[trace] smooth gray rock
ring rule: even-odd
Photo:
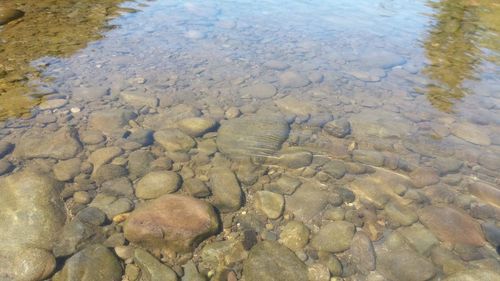
[[[276,219],[280,217],[283,211],[285,201],[284,200],[283,195],[276,193],[268,191],[258,191],[255,195],[256,208],[266,215],[270,219]]]
[[[283,228],[280,234],[279,242],[295,252],[296,251],[303,249],[307,244],[309,240],[310,231],[302,222],[298,221],[289,221]]]
[[[61,161],[54,165],[53,170],[54,175],[57,180],[62,181],[67,181],[71,180],[80,173],[81,160],[78,158],[72,158],[72,159]]]
[[[381,274],[389,280],[423,281],[428,280],[434,276],[436,272],[432,263],[412,250],[398,249],[393,251],[377,251],[377,257],[376,268]]]
[[[217,122],[215,120],[208,118],[194,117],[183,119],[177,123],[178,128],[182,131],[188,135],[192,137],[199,137],[210,131],[214,130],[217,126]]]
[[[376,262],[376,256],[373,245],[369,237],[363,232],[357,232],[354,236],[352,240],[351,250],[352,259],[358,271],[365,275],[369,273],[370,271],[375,270]]]
[[[377,151],[363,150],[357,150],[353,151],[353,160],[364,164],[376,166],[380,166],[379,167],[384,165],[384,157],[381,153]]]
[[[306,266],[292,251],[276,242],[264,241],[259,243],[251,249],[248,259],[243,263],[243,275],[246,281],[287,281],[291,280],[298,281],[308,281],[308,271]]]
[[[308,221],[312,219],[316,219],[320,212],[325,208],[328,203],[328,192],[319,189],[319,187],[309,184],[304,183],[292,196],[286,198],[286,209],[294,214],[296,218],[302,221]]]
[[[127,166],[129,173],[129,178],[134,179],[142,177],[146,174],[151,170],[151,164],[155,159],[154,155],[150,151],[146,150],[138,150],[130,153],[128,160],[128,166]]]
[[[350,133],[351,129],[350,122],[344,119],[338,119],[329,122],[324,125],[323,128],[327,133],[335,137],[342,138],[346,136]]]
[[[323,171],[336,179],[340,179],[341,178],[345,175],[346,171],[346,167],[343,161],[341,160],[331,160],[326,163],[322,168]]]
[[[240,94],[243,98],[254,97],[258,99],[267,99],[271,98],[277,93],[277,89],[271,84],[267,83],[261,83],[257,84],[245,87],[240,90]]]
[[[166,151],[173,152],[188,152],[192,148],[196,146],[196,142],[188,135],[184,133],[178,129],[167,129],[155,132],[154,137],[155,141],[164,147]]]
[[[220,151],[232,157],[251,156],[267,156],[275,154],[279,149],[288,136],[289,132],[289,127],[287,122],[279,115],[252,115],[233,119],[223,122],[219,130],[216,142]]]
[[[89,122],[89,127],[100,131],[106,134],[113,134],[122,131],[129,121],[134,119],[138,116],[133,111],[124,109],[112,109],[108,110],[94,112],[90,115]]]
[[[194,178],[192,179],[188,179],[184,180],[183,184],[183,188],[191,195],[198,198],[201,198],[209,196],[211,194],[209,189],[205,183],[198,179]]]

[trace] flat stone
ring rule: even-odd
[[[438,157],[434,162],[434,167],[438,169],[441,175],[443,175],[451,173],[457,173],[463,165],[463,161],[448,157]]]
[[[285,113],[289,113],[294,114],[300,116],[305,116],[314,115],[318,112],[318,108],[313,104],[309,101],[305,100],[301,100],[289,95],[283,98],[275,100],[274,102],[278,108]]]
[[[68,181],[72,179],[80,173],[81,160],[78,158],[72,158],[72,159],[60,161],[55,165],[53,167],[53,172],[56,179],[60,181]]]
[[[402,116],[401,114],[387,111],[383,111],[371,109],[365,109],[360,113],[352,116],[349,120],[351,124],[351,134],[357,139],[365,139],[368,137],[375,137],[393,139],[400,139],[410,134],[415,130],[415,126],[407,119]]]
[[[411,247],[419,253],[425,256],[428,256],[433,247],[439,244],[439,240],[433,235],[431,231],[430,231],[421,224],[418,223],[411,226],[407,227],[400,228],[397,230],[406,240]]]
[[[500,276],[500,274],[497,272],[490,270],[484,269],[480,268],[482,269],[470,269],[458,272],[449,276],[442,280],[445,281],[476,281],[480,280],[485,281],[494,281],[499,280]]]
[[[59,237],[58,241],[54,247],[53,252],[56,257],[62,257],[71,255],[80,250],[87,244],[93,240],[91,238],[96,235],[97,230],[95,225],[83,222],[78,219],[74,219],[65,225],[62,230]]]
[[[93,112],[90,116],[89,121],[89,127],[100,131],[106,134],[113,134],[122,130],[127,125],[129,121],[134,119],[138,116],[132,111],[124,109],[113,109],[109,110]]]
[[[397,203],[389,202],[385,207],[385,211],[388,216],[392,221],[397,223],[398,224],[403,226],[407,226],[412,224],[418,221],[418,216],[415,210],[409,207]]]
[[[76,136],[76,130],[68,127],[64,127],[53,133],[42,130],[38,130],[32,129],[25,133],[20,139],[15,148],[14,153],[15,157],[28,159],[35,158],[52,158],[62,160],[73,158],[81,151],[82,147]]]
[[[111,162],[114,158],[123,154],[123,150],[119,147],[114,146],[112,147],[106,147],[98,149],[91,153],[88,159],[89,162],[93,164],[93,166],[94,174],[103,164],[107,164]]]
[[[282,87],[289,88],[299,88],[304,87],[310,84],[311,83],[307,77],[297,72],[293,71],[287,71],[279,75],[279,80]]]
[[[420,188],[438,183],[440,179],[439,175],[439,171],[433,168],[429,167],[419,167],[410,173],[410,177],[414,186],[418,188]]]
[[[0,217],[0,262],[0,276],[6,280],[44,280],[52,273],[56,265],[52,250],[66,219],[64,204],[60,196],[61,184],[44,174],[29,170],[23,170],[4,177],[0,178]]]
[[[98,144],[104,141],[105,141],[106,138],[100,131],[96,130],[85,130],[87,131],[82,131],[79,136],[81,141],[85,144],[93,145]]]
[[[312,153],[308,151],[287,151],[281,153],[278,158],[277,161],[279,165],[293,169],[298,169],[300,168],[309,166],[312,162],[313,158]]]
[[[353,160],[367,165],[377,166],[380,167],[384,165],[384,158],[383,154],[377,151],[367,150],[354,150],[353,153],[353,157],[352,155]]]
[[[190,118],[182,119],[177,124],[179,129],[188,135],[192,137],[199,137],[215,129],[218,123],[214,120],[209,118],[193,117]]]
[[[310,281],[330,281],[330,273],[328,267],[320,263],[314,263],[308,267],[308,277]]]
[[[183,267],[184,275],[182,278],[182,281],[206,281],[206,279],[203,275],[199,273],[197,268],[193,261],[189,260]]]
[[[125,137],[126,140],[129,141],[137,143],[143,146],[148,146],[154,143],[154,136],[153,138],[154,131],[149,129],[139,128],[133,128],[131,129],[130,129]]]
[[[367,275],[371,271],[375,270],[376,262],[376,256],[373,245],[369,237],[363,232],[357,232],[354,236],[352,240],[351,251],[352,260],[360,273]]]
[[[70,281],[74,280],[87,281],[117,281],[121,280],[122,274],[122,268],[119,261],[112,252],[102,245],[96,244],[88,247],[69,258],[65,263],[61,271],[55,274],[53,278],[54,281]]]
[[[275,70],[284,70],[290,67],[287,63],[281,61],[275,60],[268,60],[270,61],[266,61],[264,64],[265,67]]]
[[[147,93],[139,93],[124,91],[126,92],[121,92],[120,95],[121,99],[127,103],[135,107],[142,107],[147,106],[153,108],[157,107],[159,102],[158,98],[154,96],[146,94]]]
[[[376,268],[381,274],[389,280],[423,281],[428,280],[434,276],[436,272],[432,263],[412,250],[401,249],[391,251],[377,251],[377,257]]]
[[[491,222],[487,222],[482,224],[482,228],[485,235],[486,240],[492,244],[492,246],[496,248],[500,246],[500,226],[498,226]]]
[[[56,109],[62,107],[68,103],[69,102],[65,99],[49,99],[51,100],[46,100],[41,103],[40,104],[39,106],[41,110],[47,110]]]
[[[284,200],[283,195],[276,193],[268,191],[258,191],[255,195],[255,200],[257,209],[263,213],[270,219],[276,219],[280,217],[283,211],[284,205]]]
[[[500,171],[500,155],[497,153],[485,153],[481,155],[480,155],[478,160],[479,164],[487,168],[488,169],[496,171]]]
[[[377,67],[385,69],[391,68],[395,66],[401,65],[406,63],[406,60],[401,56],[393,52],[382,50],[373,50],[362,54],[358,59],[360,63],[366,66],[373,67]]]
[[[328,161],[324,166],[323,164],[322,171],[323,171],[336,179],[340,179],[341,178],[345,175],[346,171],[346,167],[343,161],[341,160],[330,160],[332,161]]]
[[[168,266],[163,264],[145,250],[138,248],[136,248],[133,255],[134,262],[141,270],[141,281],[154,281],[158,280],[169,281],[178,281],[177,276],[175,272]]]
[[[241,89],[240,88],[240,93],[241,97],[253,97],[259,99],[268,99],[273,97],[277,92],[277,90],[272,84],[268,83],[259,83],[261,84],[257,84],[245,87]]]
[[[241,207],[243,198],[243,193],[240,186],[238,181],[235,175],[231,170],[222,168],[215,168],[210,173],[210,181],[214,204],[220,211],[224,213],[237,211]]]
[[[131,181],[126,177],[119,177],[121,178],[116,178],[109,181],[104,182],[101,186],[101,192],[104,193],[115,196],[120,197],[130,197],[134,194],[134,190]]]
[[[183,252],[191,250],[193,246],[199,243],[208,237],[216,233],[219,226],[218,218],[212,206],[206,202],[190,197],[169,194],[147,202],[140,206],[132,212],[126,221],[124,227],[124,232],[126,239],[132,242],[143,246],[149,249],[166,249]]]
[[[152,199],[157,198],[165,194],[172,193],[176,191],[180,187],[181,183],[181,177],[177,173],[169,171],[154,171],[147,174],[142,178],[141,178],[137,184],[135,193],[138,198],[143,199]]]
[[[188,135],[184,133],[178,129],[168,129],[164,130],[155,132],[154,137],[155,141],[164,147],[166,151],[173,152],[188,152],[192,148],[196,146],[196,142]]]
[[[276,184],[274,188],[268,190],[275,192],[285,195],[289,195],[293,194],[296,190],[302,183],[299,179],[295,178],[286,175],[282,175],[276,182]]]
[[[324,209],[328,203],[328,192],[319,189],[318,187],[308,183],[304,183],[292,196],[286,198],[286,210],[292,212],[296,218],[302,221],[307,221],[318,218],[319,215]]]
[[[474,144],[487,146],[491,144],[491,140],[486,129],[485,131],[481,126],[471,123],[455,123],[451,128],[451,133],[457,137]]]
[[[478,181],[474,181],[476,182],[472,182],[468,185],[468,189],[470,193],[485,202],[496,206],[500,208],[500,189],[486,183]]]
[[[97,169],[97,170],[92,177],[98,184],[102,184],[103,182],[117,178],[126,176],[129,172],[123,167],[118,165],[110,164],[105,164],[101,166]]]
[[[303,249],[309,241],[309,237],[310,231],[302,222],[298,221],[289,221],[283,228],[280,234],[279,238],[279,242],[288,248],[294,251],[298,251]]]
[[[344,221],[335,221],[322,226],[317,234],[312,237],[311,243],[312,247],[319,251],[324,251],[336,253],[345,251],[351,247],[351,243],[355,232],[355,226],[351,223]]]
[[[282,144],[288,136],[289,132],[289,128],[288,124],[281,116],[275,115],[250,115],[228,120],[221,124],[216,140],[219,151],[232,157],[251,156],[266,156],[275,154],[280,149]]]
[[[308,271],[306,266],[292,251],[276,242],[264,241],[259,243],[251,249],[248,259],[243,263],[243,276],[246,281],[287,281],[291,280],[300,281],[308,281]]]
[[[457,243],[478,246],[483,246],[485,242],[480,225],[471,217],[465,213],[449,207],[428,206],[422,209],[420,209],[418,213],[420,221],[436,235],[441,241],[453,243]]]

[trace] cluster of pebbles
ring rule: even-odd
[[[3,195],[0,199],[0,255],[2,280],[208,280],[326,280],[494,280],[499,278],[497,249],[500,244],[500,191],[490,179],[500,171],[498,154],[478,154],[476,159],[461,159],[444,151],[432,158],[418,151],[425,150],[419,142],[395,137],[402,126],[390,126],[356,115],[351,118],[336,118],[319,105],[289,95],[263,107],[228,107],[219,116],[185,103],[161,107],[157,97],[127,92],[114,96],[108,89],[88,88],[86,92],[104,91],[102,108],[96,110],[75,106],[82,103],[53,94],[31,118],[6,121],[2,125],[0,151],[0,186]],[[267,84],[241,88],[247,94],[273,97],[277,89]],[[373,132],[392,136],[389,144],[361,142],[356,138]],[[479,134],[467,136],[458,123],[450,129],[456,136],[485,146]],[[472,175],[474,171],[490,174],[483,181]],[[415,162],[415,154],[430,161]]]

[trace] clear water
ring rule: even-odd
[[[383,164],[365,163],[387,172],[410,176],[419,167],[438,168],[440,182],[416,191],[427,198],[426,204],[409,203],[415,211],[428,205],[444,205],[466,210],[478,223],[499,224],[500,152],[500,4],[493,0],[427,1],[391,1],[387,0],[289,1],[91,1],[87,4],[70,1],[24,1],[10,5],[27,12],[23,17],[0,28],[0,137],[15,144],[22,134],[34,127],[42,127],[50,131],[67,124],[84,130],[91,113],[125,107],[134,109],[139,116],[133,125],[158,130],[168,126],[175,117],[170,112],[181,105],[193,106],[205,116],[219,121],[227,118],[229,109],[238,108],[244,115],[282,113],[291,124],[291,131],[283,146],[308,150],[315,155],[312,166],[318,173],[308,178],[335,186],[348,186],[363,176],[349,175],[341,179],[324,179],[319,171],[326,158],[352,162],[352,150],[376,151],[385,158]],[[350,120],[351,134],[342,138],[332,137],[321,128],[330,118]],[[247,94],[242,90],[249,85],[268,83],[276,87],[276,93],[269,96]],[[157,106],[148,106],[146,102],[131,103],[123,99],[123,92],[160,100]],[[469,184],[476,182],[488,185],[494,190],[482,197],[470,192]],[[44,109],[43,104],[55,99],[68,100],[62,107]],[[271,163],[265,167],[285,174],[298,173]],[[494,258],[494,243],[488,243],[482,259]],[[363,193],[353,188],[357,196],[356,209],[363,209]],[[95,93],[109,88],[109,96],[85,95],[85,91]],[[196,171],[196,160],[178,165],[191,167]],[[459,169],[445,170],[452,163],[461,162]],[[450,275],[441,268],[434,278]],[[18,169],[27,163],[14,161]],[[386,225],[385,233],[393,231],[392,226]],[[488,215],[479,212],[488,209]]]

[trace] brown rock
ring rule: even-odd
[[[420,221],[436,235],[441,241],[471,245],[480,246],[484,245],[485,241],[479,223],[467,214],[461,211],[449,207],[429,206],[418,211]]]
[[[439,173],[436,169],[429,167],[419,167],[409,175],[415,187],[420,188],[438,183],[439,181]]]
[[[485,183],[479,182],[472,182],[468,187],[469,192],[473,195],[486,202],[494,205],[498,207],[500,207],[500,190],[494,187]]]
[[[168,194],[146,203],[132,212],[126,222],[124,228],[125,237],[130,241],[152,249],[165,249],[180,252],[188,251],[196,244],[217,232],[219,224],[218,218],[212,206],[206,202],[190,197]]]

